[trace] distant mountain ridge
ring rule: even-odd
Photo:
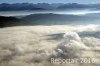
[[[100,4],[84,4],[72,3],[67,3],[69,4],[64,4],[58,7],[58,9],[100,9]]]
[[[85,4],[71,3],[65,3],[67,4],[59,3],[55,3],[51,4],[45,3],[39,3],[35,4],[31,3],[17,3],[13,4],[3,3],[1,4],[0,5],[0,11],[11,11],[24,10],[56,10],[69,9],[87,9],[85,8],[92,9],[100,9],[100,4]]]
[[[23,20],[27,21],[27,22],[31,22],[32,24],[35,24],[35,25],[64,25],[64,24],[72,24],[72,23],[75,24],[75,23],[82,23],[83,21],[84,23],[91,22],[92,23],[92,22],[95,22],[100,20],[100,13],[98,13],[98,15],[97,14],[87,14],[87,15],[81,15],[81,16],[80,15],[68,15],[68,14],[66,15],[65,14],[53,14],[53,13],[46,13],[46,14],[32,14],[21,18]],[[97,16],[96,15],[97,15]]]
[[[80,15],[82,16],[76,15],[69,15],[59,14],[48,13],[44,14],[32,14],[21,18],[11,17],[0,16],[0,28],[6,27],[17,26],[24,26],[39,25],[63,25],[72,24],[76,24],[83,23],[81,24],[85,23],[83,24],[88,23],[90,22],[91,23],[99,22],[100,20],[100,13],[94,14]]]

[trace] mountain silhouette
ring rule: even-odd
[[[71,3],[65,3],[67,4],[61,3],[57,3],[59,4],[55,3],[51,4],[45,3],[39,3],[35,4],[31,3],[17,3],[13,4],[3,3],[1,4],[0,5],[0,11],[11,11],[24,10],[56,10],[60,9],[58,10],[67,9],[84,9],[88,8],[89,9],[94,9],[99,10],[100,8],[100,4],[85,4]]]

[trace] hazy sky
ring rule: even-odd
[[[34,3],[74,3],[72,2],[77,3],[100,3],[100,0],[0,0],[0,3],[21,3],[25,2]]]

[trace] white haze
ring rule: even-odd
[[[0,66],[62,66],[60,65],[65,66],[100,66],[100,38],[96,37],[95,36],[95,32],[100,32],[100,25],[95,25],[92,24],[88,25],[73,25],[75,26],[62,25],[44,26],[18,26],[14,27],[0,28]],[[56,64],[50,63],[50,58],[53,58],[51,57],[58,58],[88,58],[95,58],[93,59],[97,62],[88,64],[83,63],[83,64],[78,63],[74,64]],[[91,37],[91,33],[93,34]],[[98,36],[100,35],[99,33]]]
[[[1,11],[0,14],[2,16],[24,16],[32,14],[37,14],[41,13],[42,14],[51,13],[58,14],[62,14],[75,15],[83,15],[95,13],[100,13],[100,11],[98,10],[90,10],[86,9],[84,10],[72,10],[58,11],[38,11],[40,10],[36,11],[28,11],[30,10],[22,11]]]

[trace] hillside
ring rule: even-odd
[[[20,19],[14,17],[10,17],[0,16],[0,28],[6,27],[17,26],[22,26],[20,25],[24,26],[22,25],[28,25],[28,23]]]

